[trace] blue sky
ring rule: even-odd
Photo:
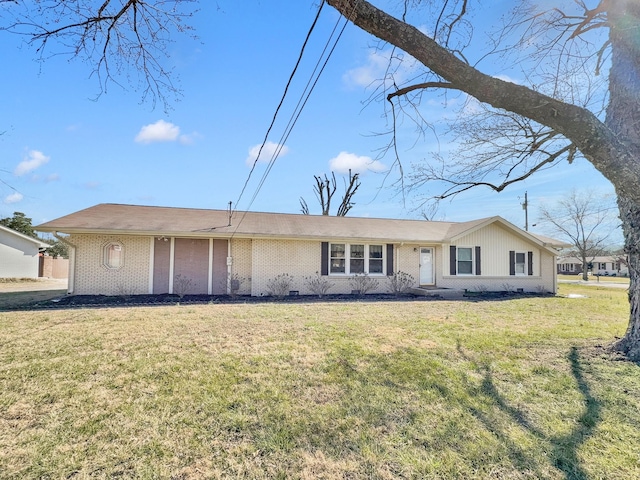
[[[317,8],[312,0],[293,2],[283,0],[255,1],[248,6],[243,2],[206,2],[192,21],[199,39],[178,36],[171,49],[170,63],[175,69],[183,95],[168,112],[141,101],[140,92],[110,84],[107,92],[95,100],[99,87],[88,65],[58,55],[38,64],[33,49],[21,44],[20,38],[1,31],[5,67],[0,70],[0,133],[0,202],[0,218],[21,210],[37,224],[102,202],[220,209],[237,200],[253,163],[255,149],[263,140]],[[384,58],[374,53],[372,37],[349,25],[255,200],[249,204],[268,164],[259,162],[237,209],[300,213],[299,197],[305,197],[312,214],[321,212],[313,194],[314,176],[336,171],[340,193],[348,167],[361,173],[361,185],[349,216],[421,218],[413,197],[404,198],[392,187],[398,172],[384,175],[394,162],[390,156],[375,160],[387,140],[375,134],[389,129],[380,103],[366,104],[371,91],[370,82],[378,78],[385,65]],[[524,214],[521,204],[528,191],[530,224],[535,223],[537,205],[552,201],[572,188],[611,192],[609,183],[583,159],[573,164],[544,172],[499,194],[479,189],[441,205],[437,218],[456,221],[499,215],[523,228]],[[290,93],[268,140],[277,145],[320,51],[339,16],[326,6]],[[407,125],[400,153],[405,167],[428,156],[438,143],[428,136],[414,145],[412,128]],[[445,114],[436,102],[428,112],[436,118]],[[490,14],[495,17],[507,2],[496,2]]]

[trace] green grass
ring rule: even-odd
[[[608,354],[603,347],[625,331],[628,313],[625,290],[562,284],[560,296],[472,302],[463,301],[216,305],[41,311],[0,313],[0,478],[290,478],[559,479],[640,478],[640,367]],[[580,293],[587,298],[564,298],[568,293]]]

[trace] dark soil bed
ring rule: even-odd
[[[174,294],[161,294],[155,295],[144,294],[140,295],[67,295],[57,298],[12,308],[10,309],[33,309],[83,307],[104,307],[183,304],[240,304],[273,302],[282,303],[301,303],[334,301],[345,302],[364,301],[368,302],[377,301],[413,301],[417,300],[421,301],[437,299],[439,297],[428,297],[409,294],[396,295],[390,294],[368,294],[364,295],[348,294],[328,294],[321,297],[314,295],[290,295],[282,297],[276,297],[268,296],[256,297],[240,295],[236,296],[222,295],[185,295],[181,297]]]

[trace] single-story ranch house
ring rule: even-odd
[[[447,222],[247,212],[109,204],[100,204],[37,226],[37,230],[52,233],[70,246],[69,294],[151,294],[170,293],[215,294],[234,293],[257,296],[268,295],[270,282],[280,275],[292,277],[291,289],[302,295],[314,293],[307,279],[319,277],[330,282],[332,288],[326,293],[351,293],[354,275],[365,275],[379,280],[377,289],[371,293],[388,291],[388,276],[401,274],[412,278],[414,287],[484,291],[556,292],[556,248],[563,246],[560,242],[527,233],[498,216],[465,222]]]

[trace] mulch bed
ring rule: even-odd
[[[27,310],[84,307],[106,307],[139,306],[189,304],[247,304],[270,303],[346,302],[401,301],[428,301],[440,298],[435,296],[428,297],[409,294],[396,295],[392,294],[368,294],[364,295],[348,294],[327,294],[320,297],[316,295],[290,295],[282,297],[262,296],[262,297],[239,295],[234,296],[226,295],[185,295],[181,297],[174,294],[142,294],[140,295],[69,295],[45,301],[9,308],[11,310]]]

